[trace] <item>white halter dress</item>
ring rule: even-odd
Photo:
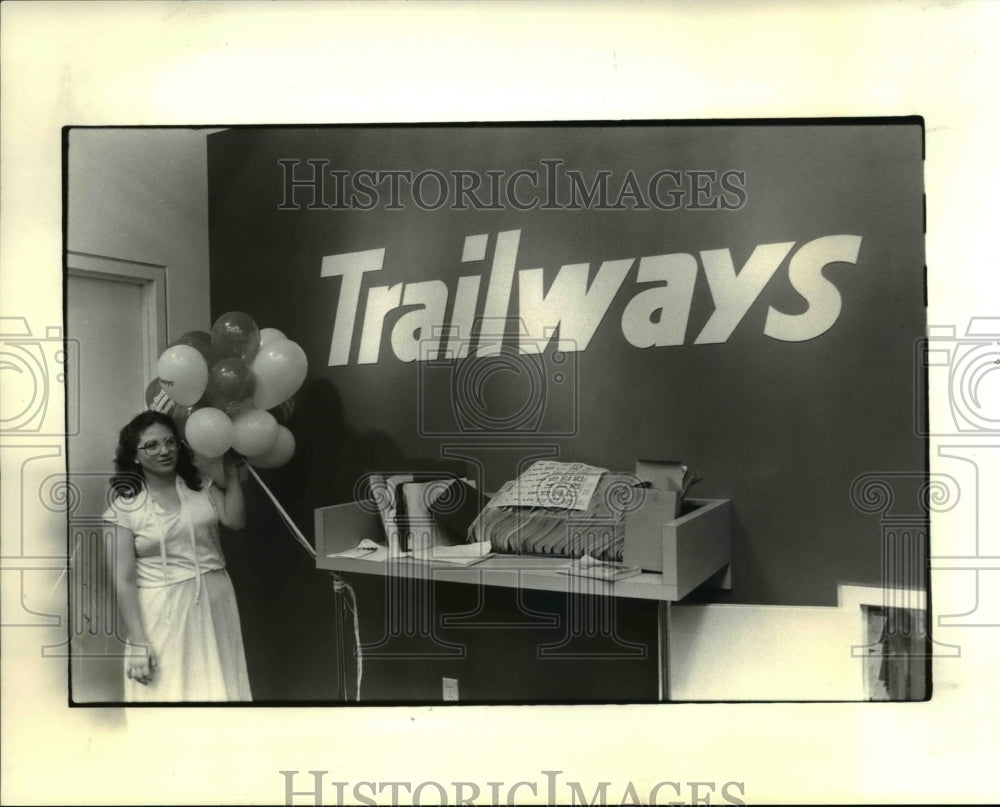
[[[193,491],[178,477],[176,482],[181,508],[176,514],[165,511],[144,488],[134,499],[117,498],[104,515],[105,519],[133,531],[139,606],[146,634],[156,654],[158,665],[149,684],[142,685],[125,677],[125,701],[131,702],[251,701],[251,697],[237,603],[220,544],[217,513],[209,489],[212,481],[204,479],[202,491]]]

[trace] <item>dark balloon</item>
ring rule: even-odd
[[[206,395],[211,406],[229,414],[239,411],[247,406],[247,401],[253,397],[255,386],[255,379],[250,369],[242,359],[228,358],[217,361],[209,370],[209,377],[206,389]]]
[[[145,402],[148,409],[160,412],[167,413],[177,404],[162,390],[159,377],[152,380],[145,390]]]
[[[227,358],[238,358],[250,364],[258,353],[260,342],[260,333],[254,320],[246,313],[234,311],[221,315],[213,325],[211,336],[211,349],[216,360]]]
[[[205,359],[207,364],[211,365],[214,359],[212,347],[212,337],[208,332],[197,330],[187,332],[170,344],[170,346],[181,345],[187,345],[193,347],[199,351]]]
[[[280,404],[266,411],[276,418],[278,423],[283,425],[290,421],[296,409],[296,398],[293,396]]]
[[[185,428],[187,420],[195,410],[196,406],[189,406],[175,405],[169,414],[173,421],[182,440],[186,440]]]

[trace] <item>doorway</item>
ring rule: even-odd
[[[144,390],[155,375],[156,360],[166,345],[166,267],[69,251],[67,255],[66,294],[66,337],[79,353],[78,380],[67,384],[67,407],[80,425],[67,439],[68,482],[72,495],[69,507],[69,596],[70,692],[74,703],[119,702],[123,699],[121,650],[123,642],[118,626],[117,609],[104,558],[105,527],[100,517],[108,505],[107,493],[119,428],[145,407]]]

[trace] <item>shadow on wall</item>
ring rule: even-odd
[[[314,560],[298,543],[263,489],[252,479],[246,484],[247,526],[242,532],[223,535],[224,548],[238,598],[252,691],[255,701],[335,701],[339,699],[332,581],[327,574],[316,571]],[[360,436],[345,427],[341,395],[330,381],[318,380],[307,384],[297,396],[295,410],[287,424],[296,439],[296,453],[285,467],[258,471],[261,478],[307,540],[312,538],[314,508],[353,499],[357,480],[365,469],[402,462],[399,447],[381,432]]]
[[[733,592],[737,592],[746,587],[745,581],[751,581],[761,590],[763,601],[768,602],[775,596],[773,588],[767,580],[767,571],[761,563],[744,521],[740,516],[738,503],[731,508],[732,518],[732,589],[726,590],[710,586],[702,586],[689,593],[685,599],[685,604],[700,603],[730,603],[733,598]]]

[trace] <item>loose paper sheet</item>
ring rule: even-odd
[[[565,463],[554,461],[540,461],[535,463],[516,480],[515,484],[504,490],[491,500],[490,506],[542,507],[585,511],[589,508],[591,500],[602,475],[607,469],[580,463]]]

